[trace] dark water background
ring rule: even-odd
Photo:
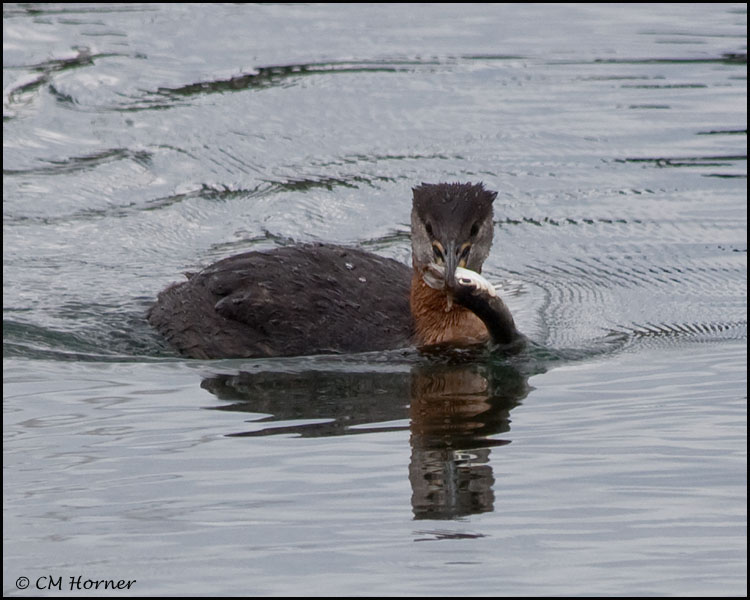
[[[746,119],[746,4],[634,5],[4,5],[3,119],[4,594],[30,595],[52,577],[103,579],[136,579],[136,594],[467,595],[746,595]],[[408,262],[410,187],[425,181],[481,181],[497,191],[495,245],[484,275],[501,285],[518,324],[540,347],[512,360],[489,356],[421,356],[414,351],[253,361],[190,361],[174,356],[142,318],[157,292],[185,272],[240,251],[315,240],[354,245]],[[32,589],[19,593],[15,581],[28,576]]]

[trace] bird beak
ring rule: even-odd
[[[444,258],[445,262],[445,286],[447,290],[452,290],[456,287],[455,273],[458,266],[456,242],[452,240],[445,245],[445,254]]]

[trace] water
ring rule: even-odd
[[[746,5],[385,5],[363,6],[5,5],[4,10],[4,594],[81,594],[69,580],[136,580],[129,593],[240,595],[746,595]],[[497,191],[495,247],[483,274],[499,284],[520,328],[537,344],[515,360],[481,354],[424,356],[410,350],[347,356],[244,361],[194,361],[177,358],[142,318],[157,292],[186,272],[237,252],[315,240],[353,244],[408,263],[410,188],[423,181],[481,181]],[[16,589],[20,577],[28,577],[30,590]]]

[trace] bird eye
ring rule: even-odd
[[[468,260],[469,255],[471,248],[470,244],[466,244],[463,248],[459,257],[459,263],[463,263],[465,264]],[[459,265],[462,266],[464,265]]]
[[[433,231],[431,223],[427,222],[429,223],[426,223],[425,228],[428,234],[428,235],[432,236],[433,235]]]
[[[470,235],[471,237],[475,237],[478,233],[479,229],[479,223],[475,222],[472,226],[470,231]]]
[[[433,243],[432,247],[433,249],[433,253],[435,260],[438,264],[442,264],[444,261],[444,256],[441,248],[438,243]]]

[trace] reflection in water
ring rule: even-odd
[[[489,439],[490,435],[508,432],[510,428],[510,412],[529,392],[528,380],[517,369],[507,366],[459,365],[416,368],[412,374],[411,391],[411,439],[412,453],[409,474],[412,490],[412,506],[416,519],[447,519],[493,510],[494,496],[492,487],[494,483],[493,471],[489,461],[491,447],[506,444],[510,441]]]
[[[252,418],[251,423],[265,424],[252,430],[228,434],[232,437],[254,437],[285,433],[293,433],[305,437],[317,437],[405,429],[405,426],[381,427],[367,427],[367,425],[408,418],[409,372],[402,373],[305,371],[296,373],[274,372],[242,372],[232,375],[221,374],[205,379],[200,385],[221,399],[232,403],[216,408],[221,410],[251,413],[264,413],[269,416]]]
[[[298,373],[260,372],[217,375],[204,380],[201,387],[231,403],[215,409],[268,415],[252,419],[253,423],[264,425],[252,430],[228,434],[235,437],[252,437],[291,432],[306,438],[405,429],[402,425],[382,427],[379,423],[410,420],[410,441],[412,449],[409,476],[412,489],[412,508],[416,519],[449,519],[493,510],[494,498],[493,488],[494,480],[490,459],[491,448],[507,444],[509,440],[497,440],[490,437],[510,430],[510,411],[529,393],[528,376],[514,366],[501,364],[454,361],[450,364],[419,364],[408,372],[339,372],[309,371]]]

